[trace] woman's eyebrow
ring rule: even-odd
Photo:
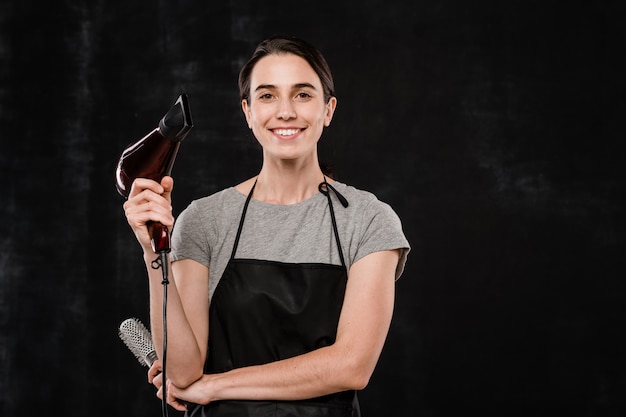
[[[315,86],[309,83],[299,83],[294,85],[294,88],[298,89],[299,88],[310,88],[314,90],[316,89]]]
[[[276,89],[276,86],[269,84],[261,84],[255,88],[255,91],[258,91],[264,89]]]
[[[312,84],[308,83],[304,82],[306,83],[298,83],[293,86],[293,89],[308,88],[312,88],[310,89],[316,90],[315,86]],[[272,90],[278,88],[274,85],[270,84],[261,84],[256,87],[254,91],[256,92],[257,91],[265,89]]]

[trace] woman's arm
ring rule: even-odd
[[[209,272],[206,266],[191,260],[183,260],[172,264],[170,268],[169,284],[167,286],[167,328],[168,332],[167,345],[167,376],[179,386],[188,386],[202,375],[206,351],[208,332],[208,286]],[[146,226],[149,221],[159,222],[171,228],[174,223],[171,204],[171,193],[173,189],[173,179],[167,176],[159,183],[149,179],[139,178],[134,180],[128,200],[123,204],[127,220],[143,250],[145,263],[148,275],[150,295],[150,317],[152,334],[159,359],[163,357],[163,294],[164,290],[162,270],[152,268],[152,262],[159,256],[152,249],[150,238]],[[184,281],[176,277],[185,277]]]
[[[259,400],[294,400],[312,398],[332,393],[353,389],[363,389],[368,383],[378,360],[388,333],[394,306],[395,272],[399,257],[399,250],[375,252],[354,263],[350,269],[344,302],[339,321],[336,340],[333,345],[291,358],[262,365],[241,368],[219,374],[204,375],[189,387],[182,389],[171,379],[168,386],[168,402],[179,411],[185,407],[177,399],[206,405],[212,401],[230,399]]]
[[[171,263],[171,275],[167,289],[167,340],[166,377],[178,386],[188,386],[202,376],[206,356],[208,336],[208,279],[209,271],[207,267],[193,260],[187,259]],[[159,269],[157,273],[149,271],[150,305],[150,315],[152,335],[159,358],[163,357],[162,347],[163,339],[163,290],[161,273]]]

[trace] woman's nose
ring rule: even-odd
[[[291,100],[286,99],[284,100],[280,100],[277,111],[276,118],[287,120],[296,117],[295,109]]]

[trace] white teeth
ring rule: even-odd
[[[299,129],[277,129],[273,131],[275,133],[282,136],[290,136],[295,134],[298,133]]]

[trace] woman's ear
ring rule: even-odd
[[[336,97],[331,97],[327,103],[326,104],[326,113],[324,121],[324,126],[327,127],[330,125],[332,119],[337,105],[337,101]]]
[[[250,110],[246,99],[243,99],[241,103],[242,110],[245,116],[249,129],[252,129],[251,123],[251,119]]]

